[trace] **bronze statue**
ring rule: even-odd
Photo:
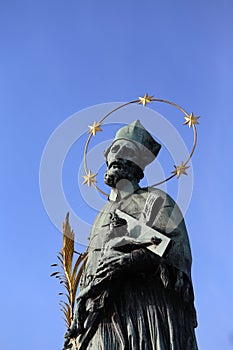
[[[191,276],[191,264],[192,260],[188,236],[182,215],[178,207],[171,197],[159,189],[151,188],[140,188],[139,183],[143,176],[143,169],[155,159],[161,147],[138,121],[119,129],[112,144],[105,153],[107,168],[104,180],[111,188],[111,193],[108,201],[95,220],[90,237],[87,262],[82,278],[81,290],[77,299],[76,314],[71,328],[66,335],[65,350],[70,347],[69,342],[71,338],[76,339],[77,349],[88,350],[197,350],[194,330],[197,325]]]

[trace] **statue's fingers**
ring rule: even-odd
[[[109,256],[105,258],[100,262],[99,267],[100,268],[104,267],[102,266],[113,264],[115,262],[119,262],[117,261],[121,260],[121,257],[117,256]]]
[[[95,278],[101,278],[111,271],[113,269],[109,266],[107,266],[103,268],[98,271],[98,269],[96,275],[95,274]]]
[[[94,288],[98,288],[99,287],[111,278],[112,273],[110,272],[108,272],[105,276],[101,277],[99,277],[99,276],[95,278],[94,283]]]
[[[117,261],[108,261],[97,269],[96,274],[96,275],[105,274],[106,272],[111,271],[115,269],[116,269],[119,264],[119,260],[115,260]]]
[[[116,258],[117,257],[107,256],[105,257],[100,261],[99,266],[100,266],[107,263],[112,260],[115,260]]]
[[[103,264],[99,265],[99,266],[96,271],[96,275],[97,274],[103,271],[111,265],[111,263],[109,263],[108,261]]]

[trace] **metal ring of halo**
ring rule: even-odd
[[[134,103],[143,104],[145,107],[147,103],[154,102],[160,102],[168,104],[173,106],[178,109],[183,113],[184,113],[185,117],[189,118],[190,116],[185,109],[178,105],[168,100],[155,98],[151,96],[151,97],[146,94],[143,98],[139,98],[139,99],[124,103],[110,111],[97,123],[96,124],[100,126],[102,125],[103,121],[107,119],[111,114],[122,108]],[[194,137],[193,142],[193,146],[191,151],[186,161],[182,163],[184,167],[187,165],[194,153],[196,147],[197,141],[197,132],[195,124],[200,124],[197,122],[192,125]],[[87,177],[90,172],[87,165],[87,154],[90,141],[94,133],[90,133],[86,142],[84,150],[84,167],[86,175]],[[163,180],[159,182],[152,185],[151,187],[154,187],[162,184],[168,181],[177,175],[178,174],[174,171],[170,176]],[[94,187],[97,190],[104,195],[108,197],[109,195],[98,187],[95,183],[96,181],[91,183]],[[145,99],[147,95],[147,100],[145,100]],[[144,98],[144,104],[142,101]],[[195,117],[198,118],[200,117]]]

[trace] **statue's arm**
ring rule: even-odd
[[[156,244],[160,244],[156,241],[156,237],[151,237],[151,242],[140,241],[140,236],[136,239],[132,237],[128,234],[109,243],[110,248],[107,254],[102,259],[99,264],[95,278],[95,283],[100,284],[115,277],[117,278],[122,274],[135,274],[148,273],[156,271],[158,267],[164,270],[161,275],[166,275],[165,270],[173,270],[174,266],[173,266],[171,257],[174,253],[174,248],[177,243],[177,239],[182,242],[182,237],[186,229],[183,226],[183,218],[179,209],[173,200],[168,195],[162,205],[155,218],[151,218],[150,223],[151,227],[170,238],[171,242],[162,258],[146,248],[153,243]],[[179,289],[182,280],[181,276],[183,272],[177,271],[177,289]]]
[[[111,287],[116,282],[122,278],[132,278],[137,275],[157,274],[160,278],[165,288],[172,282],[172,287],[179,293],[184,294],[185,287],[183,277],[183,272],[178,269],[176,270],[171,262],[170,258],[174,251],[174,247],[176,243],[177,237],[182,236],[182,225],[179,224],[180,218],[177,219],[173,203],[164,202],[164,206],[160,210],[155,220],[152,221],[151,227],[171,238],[171,245],[162,258],[147,249],[147,245],[153,242],[144,243],[140,241],[140,237],[136,239],[130,236],[125,222],[120,222],[119,218],[115,217],[110,227],[111,233],[114,240],[108,242],[109,246],[99,263],[95,276],[90,284],[80,292],[77,302],[77,313],[76,318],[68,338],[79,334],[83,334],[90,324],[98,323],[98,317],[108,298],[108,293],[111,292]],[[119,231],[114,235],[115,227]],[[169,277],[175,272],[172,278]]]
[[[119,278],[123,273],[125,276],[130,275],[135,275],[143,273],[150,272],[154,271],[155,269],[161,261],[161,258],[157,255],[151,252],[145,248],[132,244],[130,248],[135,247],[131,252],[117,252],[117,254],[109,252],[109,254],[103,258],[98,267],[94,280],[98,284],[103,283],[106,281],[111,280],[115,278]]]

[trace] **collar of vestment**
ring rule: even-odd
[[[123,199],[125,199],[129,196],[138,191],[140,188],[138,184],[133,186],[128,180],[127,182],[122,189],[112,188],[111,187],[111,191],[109,197],[108,196],[109,201],[113,202],[117,202]]]

